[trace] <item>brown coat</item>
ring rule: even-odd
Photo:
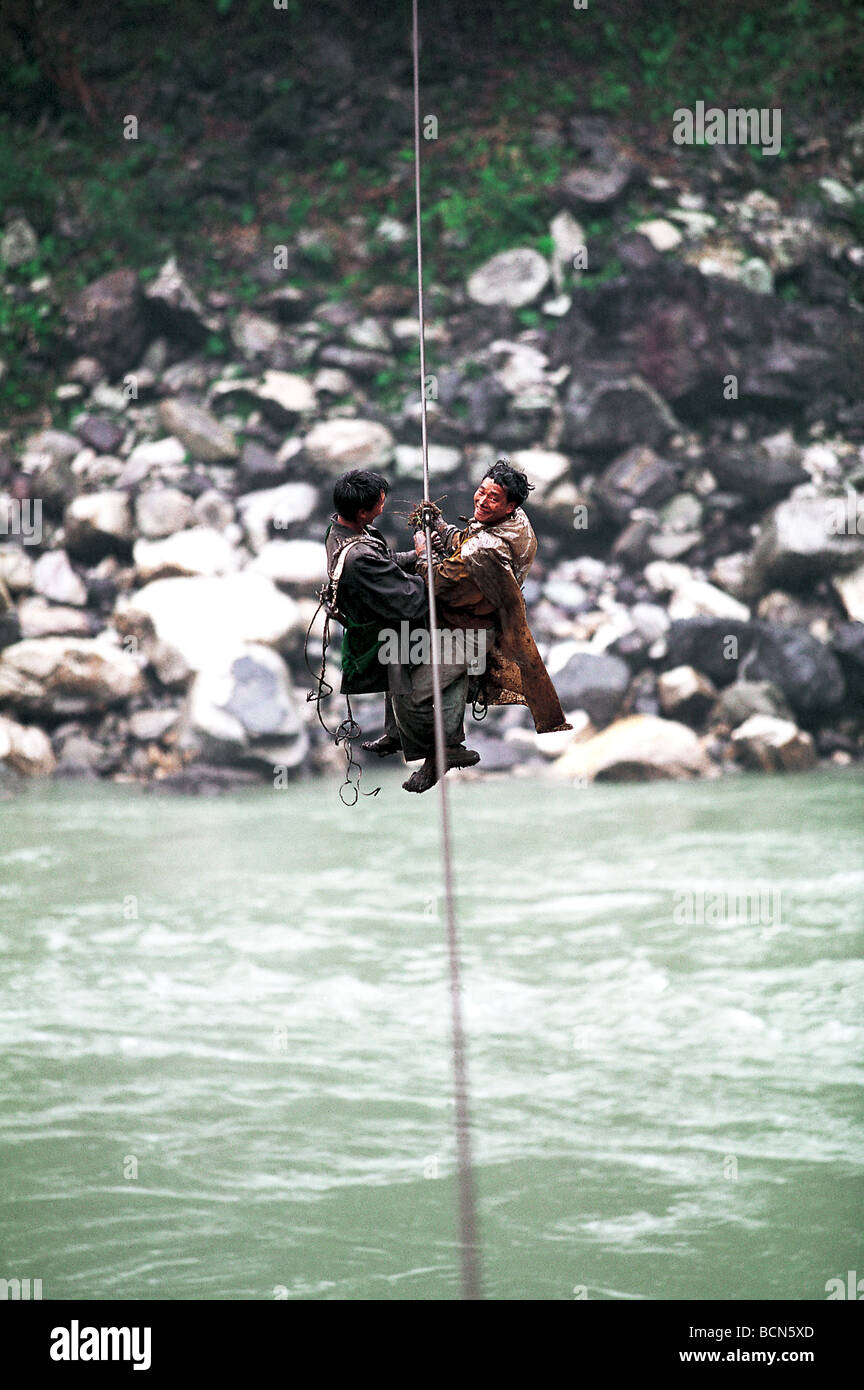
[[[461,628],[495,625],[498,634],[488,654],[487,668],[481,679],[481,693],[489,705],[521,704],[529,707],[538,733],[555,732],[569,729],[556,692],[543,663],[529,627],[521,585],[533,561],[538,543],[526,514],[519,507],[504,521],[490,526],[472,521],[463,532],[450,527],[445,534],[446,557],[435,565],[435,589],[442,625]],[[417,572],[425,574],[425,562],[418,561]]]

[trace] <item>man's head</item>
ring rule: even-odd
[[[482,479],[474,495],[474,519],[484,524],[494,524],[502,521],[527,499],[528,493],[533,487],[524,474],[503,460],[499,460]]]
[[[338,479],[334,487],[333,499],[338,515],[346,520],[364,526],[370,524],[382,511],[391,484],[381,475],[371,470],[354,469],[347,472]]]

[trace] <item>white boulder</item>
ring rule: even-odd
[[[518,248],[500,253],[483,264],[468,278],[467,291],[470,300],[485,306],[504,305],[513,308],[525,307],[536,301],[545,289],[550,279],[550,268],[544,257],[532,248]]]
[[[200,670],[226,649],[231,652],[244,643],[258,643],[280,649],[290,645],[301,629],[299,612],[294,600],[280,592],[266,576],[247,571],[216,577],[166,578],[153,581],[119,606],[115,620],[123,631],[147,633],[148,626],[159,642],[177,651],[190,672]]]
[[[394,443],[393,436],[387,427],[374,421],[355,418],[337,418],[319,423],[306,435],[304,442],[305,453],[310,463],[330,473],[338,474],[350,468],[380,469],[392,461]]]
[[[237,552],[223,534],[208,527],[194,527],[163,539],[152,541],[141,539],[136,542],[133,551],[133,558],[139,578],[143,582],[174,576],[211,576],[231,573],[239,568],[240,559]]]
[[[321,543],[311,540],[289,540],[275,539],[267,542],[247,567],[247,571],[264,574],[276,584],[305,589],[316,589],[324,583],[327,575],[326,547]]]
[[[710,762],[696,734],[683,724],[649,715],[634,715],[615,722],[600,733],[584,742],[572,744],[553,765],[555,776],[568,781],[593,781],[598,779],[617,781],[649,781],[665,778],[689,778],[709,774]]]
[[[107,634],[94,639],[55,636],[21,641],[6,648],[0,654],[0,701],[8,701],[14,708],[41,713],[76,715],[105,709],[143,691],[145,687],[139,664],[133,655],[117,646]]]

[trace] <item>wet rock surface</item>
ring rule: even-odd
[[[510,457],[535,485],[526,505],[541,544],[524,592],[533,630],[574,731],[538,738],[524,710],[491,710],[482,729],[466,728],[486,771],[511,771],[523,762],[569,780],[712,776],[742,768],[777,773],[864,756],[864,332],[855,299],[856,247],[842,210],[814,220],[755,189],[713,199],[682,189],[615,234],[618,269],[583,285],[573,274],[597,209],[613,210],[644,176],[604,118],[581,117],[557,136],[574,154],[549,225],[548,256],[523,244],[477,262],[461,288],[434,286],[427,311],[429,463],[447,519],[471,515],[473,489],[498,456]],[[323,630],[316,606],[334,478],[350,467],[382,470],[393,488],[381,526],[397,549],[411,545],[405,517],[422,489],[418,388],[399,400],[384,388],[417,342],[414,295],[383,268],[410,248],[412,229],[384,215],[373,233],[344,229],[357,257],[381,257],[382,283],[353,303],[296,283],[293,267],[332,255],[331,242],[309,227],[291,241],[284,271],[256,260],[257,296],[236,305],[219,290],[201,291],[173,256],[145,283],[124,267],[71,294],[62,311],[70,356],[60,388],[75,408],[0,436],[0,764],[5,776],[132,776],[180,790],[213,790],[333,766],[311,703],[302,643],[310,622],[313,651]],[[32,245],[25,228],[9,223],[3,240],[9,265]],[[381,731],[380,700],[356,707],[368,735]],[[231,360],[214,361],[205,348],[215,333]],[[338,682],[338,632],[330,675]]]

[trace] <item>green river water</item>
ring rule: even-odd
[[[448,999],[435,797],[407,798],[388,769],[380,795],[344,810],[331,779],[210,798],[155,796],[127,786],[50,785],[0,803],[0,978],[2,982],[2,1200],[0,1276],[43,1280],[43,1299],[450,1299],[459,1293]],[[864,1028],[864,776],[855,770],[783,778],[743,777],[708,783],[573,788],[524,779],[451,780],[484,1292],[496,1299],[824,1299],[826,1281],[864,1269],[862,1087]]]

